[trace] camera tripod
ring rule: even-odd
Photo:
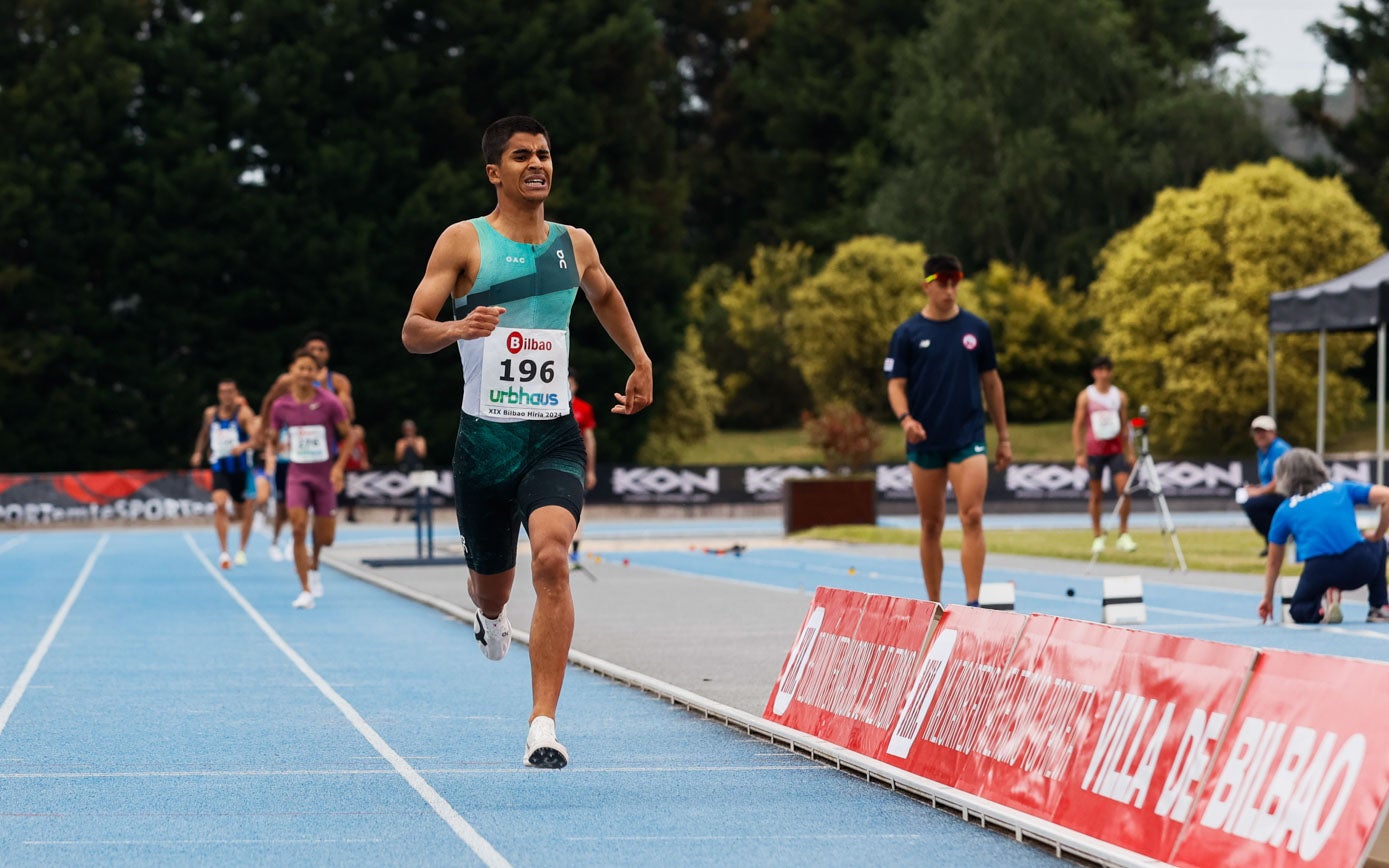
[[[1120,494],[1111,518],[1111,524],[1117,524],[1124,501],[1140,488],[1140,483],[1154,501],[1158,510],[1161,530],[1168,543],[1168,570],[1174,569],[1174,563],[1184,574],[1188,571],[1176,528],[1167,504],[1160,478],[1150,451],[1145,414],[1141,414],[1131,420],[1132,432],[1138,443],[1138,459],[1130,474],[1124,489]],[[1094,551],[1087,572],[1092,570],[1099,556],[1099,551]]]

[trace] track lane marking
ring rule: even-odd
[[[14,710],[20,701],[86,583],[99,557],[109,540],[109,534],[103,534],[85,563],[76,580],[27,663],[0,707],[0,734],[2,734]]]
[[[344,716],[352,725],[449,826],[454,832],[485,864],[494,868],[509,868],[510,863],[459,814],[456,809],[425,781],[422,776],[385,741],[346,700],[301,657],[218,570],[198,547],[191,534],[185,532],[183,536],[188,546],[212,578],[220,584],[223,588],[272,642]]]

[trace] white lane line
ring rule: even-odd
[[[22,842],[28,846],[168,846],[241,845],[331,844],[380,843],[385,839],[375,838],[308,838],[292,839],[128,839],[104,840],[34,840]]]
[[[758,841],[771,840],[793,841],[804,840],[915,840],[925,837],[925,835],[908,833],[898,834],[826,834],[772,835],[763,834],[749,835],[674,835],[652,836],[569,836],[565,840],[576,841],[732,841],[754,840]]]
[[[82,568],[79,575],[19,677],[0,706],[0,734],[2,734],[15,708],[18,704],[84,586],[109,538],[109,534],[103,534]]]
[[[391,765],[449,826],[462,841],[488,866],[509,866],[509,862],[487,841],[382,738],[341,695],[336,692],[274,629],[246,599],[220,573],[198,547],[191,534],[184,532],[184,538],[190,549],[208,572],[294,665],[334,704],[353,726]]]
[[[0,773],[0,779],[69,779],[227,777],[360,776],[398,774],[394,769],[318,769],[294,770],[196,770],[108,772],[24,772]],[[573,770],[576,775],[589,774],[665,773],[670,774],[767,772],[776,771],[823,771],[823,767],[813,764],[768,763],[764,764],[716,766],[587,766]],[[485,767],[473,768],[425,768],[419,770],[421,774],[442,775],[535,775],[534,771],[517,766]]]
[[[28,539],[28,535],[21,535],[3,544],[0,544],[0,554],[3,554],[21,544]]]

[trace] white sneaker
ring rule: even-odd
[[[313,598],[320,598],[324,596],[324,588],[320,570],[310,570],[308,573],[308,578],[310,590]]]
[[[222,551],[219,557],[219,566],[225,570],[229,569],[232,565],[231,558],[227,551]]]
[[[1101,536],[1094,538],[1091,548],[1092,554],[1096,554],[1103,553],[1105,549],[1105,538]]]
[[[301,591],[292,604],[294,608],[305,609],[310,609],[314,608],[315,604],[314,598],[310,592],[306,591]]]
[[[272,542],[268,549],[268,554],[271,561],[276,562],[281,562],[285,561],[285,554],[278,545]]]
[[[1136,543],[1128,533],[1123,533],[1118,538],[1116,542],[1116,548],[1122,552],[1131,552],[1136,551],[1138,547]]]
[[[239,550],[234,557],[233,563],[238,566],[246,566],[248,562],[246,554],[244,550]]]
[[[475,637],[485,657],[490,660],[499,661],[505,657],[511,643],[511,625],[504,608],[496,619],[488,619],[479,610],[475,614]]]
[[[281,546],[284,558],[291,561],[294,559],[294,545],[292,539]]]
[[[567,750],[556,740],[555,723],[552,718],[541,716],[534,719],[530,725],[526,741],[524,765],[535,768],[554,769],[563,769],[569,761]]]

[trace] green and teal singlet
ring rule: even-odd
[[[470,221],[479,238],[480,259],[477,277],[468,295],[454,300],[454,319],[462,319],[477,306],[499,306],[506,309],[492,337],[458,341],[465,382],[462,409],[466,414],[500,422],[550,418],[569,413],[568,367],[568,333],[570,314],[580,283],[571,236],[564,226],[548,222],[548,236],[542,244],[519,243],[503,236],[483,216]],[[542,330],[538,342],[529,338],[532,330]],[[528,352],[536,343],[544,345],[538,353]]]

